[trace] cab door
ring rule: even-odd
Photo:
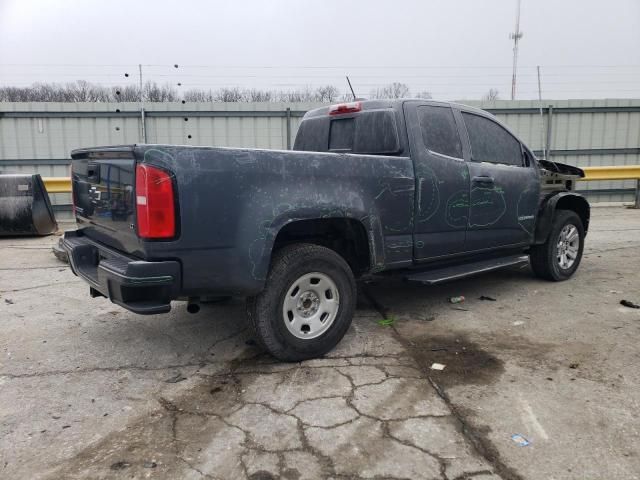
[[[412,157],[414,164],[416,187],[414,206],[414,260],[423,261],[462,253],[465,249],[465,236],[468,213],[469,177],[467,163],[464,159],[465,146],[460,137],[459,123],[449,105],[435,102],[406,102],[404,106]]]
[[[469,213],[466,243],[466,251],[488,250],[521,245],[530,243],[533,236],[540,190],[538,172],[518,139],[491,117],[463,110],[457,113],[464,123],[465,143],[468,141],[471,156],[468,164],[470,179]]]

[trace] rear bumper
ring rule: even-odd
[[[147,262],[125,255],[90,239],[75,231],[65,233],[62,243],[64,250],[68,253],[69,261],[73,273],[82,278],[91,286],[91,296],[105,296],[114,303],[138,314],[154,314],[167,312],[171,309],[170,301],[179,297],[181,282],[181,271],[179,262],[173,261]]]

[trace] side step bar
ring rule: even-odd
[[[529,262],[529,256],[525,255],[519,254],[471,263],[442,268],[413,274],[405,276],[405,280],[415,282],[432,285],[454,280],[511,266],[525,264]]]

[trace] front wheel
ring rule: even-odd
[[[565,280],[571,277],[579,266],[583,253],[585,232],[581,219],[575,212],[568,210],[557,210],[555,218],[548,239],[544,244],[533,246],[530,253],[530,259],[532,270],[537,276],[548,280],[557,281]]]
[[[320,356],[328,352],[342,339],[349,327],[355,310],[356,289],[354,276],[347,262],[333,250],[313,244],[297,244],[284,247],[275,254],[264,289],[259,295],[247,299],[247,314],[260,344],[275,357],[284,361],[299,361]]]

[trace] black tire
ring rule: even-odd
[[[583,253],[585,233],[581,219],[574,211],[568,210],[558,210],[555,215],[552,227],[546,242],[544,244],[533,246],[530,253],[530,261],[532,269],[535,275],[546,280],[557,281],[563,281],[569,279],[576,271],[580,263]],[[564,228],[569,225],[575,226],[578,232],[579,242],[577,255],[572,264],[567,268],[563,268],[558,261],[558,243],[560,239],[560,235]]]
[[[272,355],[283,361],[294,362],[319,357],[333,349],[343,337],[350,326],[355,309],[356,295],[356,286],[354,276],[347,262],[333,250],[315,244],[297,244],[284,247],[275,253],[263,292],[247,299],[247,313],[249,321],[255,332],[258,343]],[[292,285],[305,275],[312,272],[318,272],[330,278],[334,283],[339,295],[337,312],[327,330],[319,336],[311,339],[301,339],[293,335],[285,324],[283,308],[285,297]]]

